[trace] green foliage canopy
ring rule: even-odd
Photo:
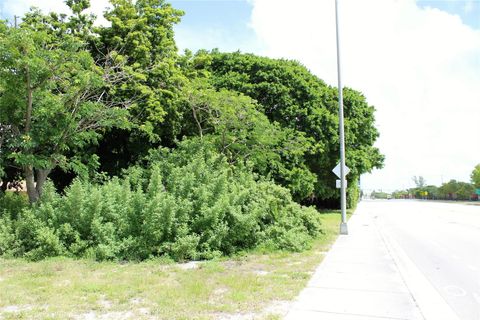
[[[191,83],[190,88],[187,92],[187,101],[191,111],[188,115],[184,115],[185,123],[190,124],[191,128],[185,128],[191,134],[196,132],[202,138],[207,139],[216,146],[218,151],[224,154],[231,163],[250,161],[253,165],[256,172],[264,176],[269,176],[281,181],[283,185],[289,188],[295,198],[304,198],[313,192],[315,177],[303,164],[302,156],[308,151],[312,143],[303,133],[295,131],[289,128],[282,128],[277,122],[271,122],[261,110],[261,106],[251,98],[235,91],[224,89],[215,90],[205,79],[197,79]],[[205,133],[209,134],[204,137]]]
[[[464,200],[470,200],[473,194],[475,193],[475,189],[473,185],[469,183],[453,180],[448,181],[450,182],[445,183],[439,188],[439,192],[445,199]]]
[[[0,153],[4,164],[9,159],[22,170],[27,183],[27,189],[30,201],[35,202],[41,193],[43,184],[51,170],[57,166],[74,169],[78,172],[86,169],[80,155],[67,157],[67,152],[79,149],[98,140],[101,129],[117,125],[125,125],[126,112],[115,106],[107,107],[102,103],[102,90],[105,74],[102,68],[96,65],[89,52],[84,49],[84,44],[76,37],[66,34],[59,38],[45,31],[32,30],[28,24],[19,28],[6,28],[0,35],[0,117],[2,149],[9,151]],[[90,161],[96,161],[94,156]]]
[[[97,58],[101,60],[103,56],[115,55],[122,64],[114,67],[128,76],[125,80],[111,87],[109,93],[111,99],[122,101],[131,101],[130,111],[130,120],[137,126],[141,133],[147,135],[151,141],[156,141],[160,138],[171,139],[171,135],[176,133],[178,129],[177,119],[182,85],[187,81],[176,65],[177,55],[177,48],[174,40],[173,25],[179,22],[183,12],[175,9],[169,4],[161,0],[110,0],[112,8],[105,13],[105,18],[112,24],[98,29],[99,37],[95,39],[94,46],[98,51]]]
[[[477,164],[471,174],[471,180],[475,187],[476,188],[480,188],[480,164]]]
[[[325,200],[337,199],[338,195],[335,186],[335,178],[331,171],[338,161],[339,154],[338,121],[338,106],[336,89],[327,85],[309,72],[306,68],[294,61],[270,59],[249,54],[210,52],[200,51],[188,65],[193,71],[205,70],[213,86],[218,89],[223,88],[240,92],[258,101],[259,109],[271,121],[279,124],[281,128],[292,130],[296,135],[305,136],[308,147],[298,163],[298,168],[308,168],[308,175],[317,176],[310,189],[315,191],[307,195],[303,194],[298,200],[319,203]],[[352,171],[349,175],[350,187],[349,192],[352,196],[356,194],[356,181],[360,175],[382,166],[383,157],[373,145],[379,133],[374,125],[374,108],[367,104],[365,97],[357,91],[345,88],[344,95],[347,164]],[[275,181],[281,182],[286,178],[279,175]],[[307,171],[302,170],[301,179]]]

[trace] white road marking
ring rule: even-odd
[[[396,241],[390,235],[379,228],[379,231],[392,257],[396,263],[401,275],[423,315],[426,320],[459,320],[458,316],[440,294],[425,277]]]
[[[457,297],[462,297],[467,295],[467,293],[464,289],[457,286],[452,285],[444,287],[444,289],[449,295]]]

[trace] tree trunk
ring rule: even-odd
[[[25,124],[24,133],[27,137],[30,133],[31,125],[31,121],[33,102],[33,91],[31,86],[31,82],[29,66],[27,64],[25,72],[26,76],[25,83],[27,91],[27,100],[25,118]],[[37,201],[39,197],[39,195],[35,187],[35,181],[33,165],[25,165],[23,169],[24,169],[24,173],[26,182],[27,193],[31,204]],[[24,150],[25,153],[28,153],[28,150]]]
[[[43,187],[49,174],[51,171],[51,169],[37,169],[36,172],[37,173],[36,178],[36,191],[39,197],[42,195],[43,191]]]
[[[0,192],[5,193],[8,188],[8,183],[10,183],[6,180],[2,180],[0,187]]]
[[[194,106],[192,104],[192,110],[194,119],[197,125],[199,131],[200,139],[203,140],[203,130],[201,126],[201,124],[198,118],[197,119],[197,114]]]
[[[33,203],[37,201],[39,197],[39,195],[35,187],[35,183],[33,166],[29,165],[28,165],[24,167],[24,172],[26,183],[27,192],[30,203]]]

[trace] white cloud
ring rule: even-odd
[[[91,0],[91,6],[88,12],[95,14],[97,18],[96,23],[96,24],[101,25],[109,25],[109,23],[103,16],[104,13],[110,5],[108,0]]]
[[[363,178],[363,186],[369,189],[376,188],[391,189],[412,186],[412,175],[423,175],[429,183],[440,184],[441,180],[456,179],[467,181],[474,165],[480,162],[480,32],[463,24],[459,17],[436,9],[417,7],[415,0],[339,0],[342,64],[344,85],[363,91],[370,103],[377,108],[376,119],[381,136],[376,144],[386,156],[385,168]],[[274,57],[284,57],[298,60],[329,84],[336,85],[335,9],[333,0],[298,0],[294,2],[283,0],[254,0],[251,24],[266,49],[262,54]]]
[[[44,0],[40,1],[26,0],[19,0],[15,1],[5,1],[3,5],[3,9],[6,14],[13,15],[22,16],[28,11],[30,7],[34,6],[40,8],[42,11],[47,12],[53,11],[60,12],[68,12],[68,8],[63,1],[55,0]]]

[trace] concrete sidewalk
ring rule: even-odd
[[[376,217],[368,212],[361,203],[348,223],[349,236],[340,236],[316,271],[306,288],[302,291],[291,309],[286,316],[286,320],[306,320],[311,319],[340,320],[395,319],[414,320],[424,318],[403,279],[388,245],[380,233],[375,224]]]

